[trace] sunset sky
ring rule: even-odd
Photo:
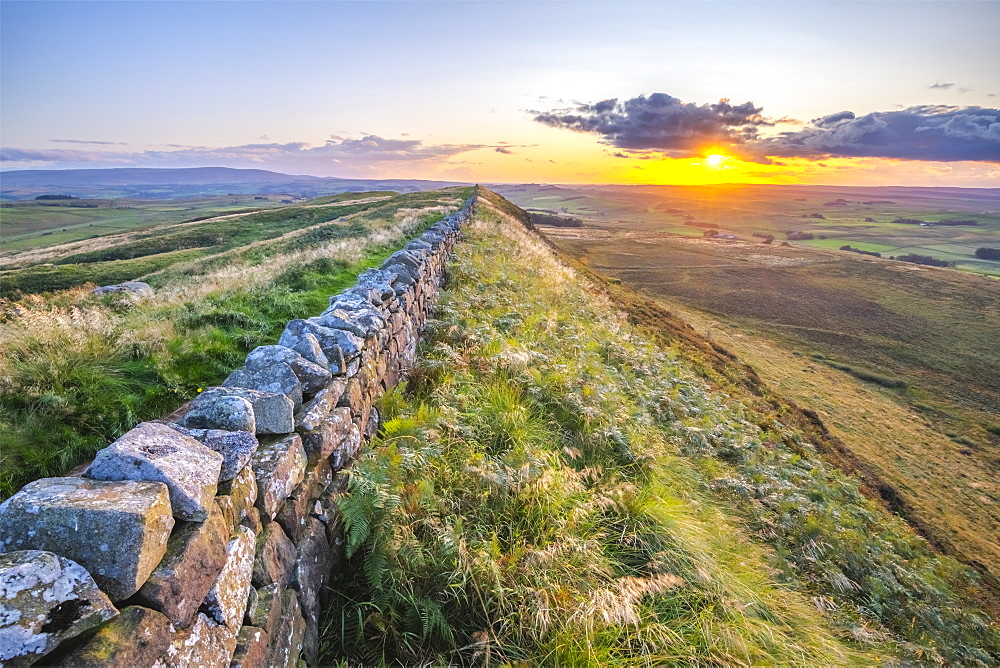
[[[441,179],[492,182],[695,184],[733,182],[1000,187],[1000,2],[240,2],[2,2],[0,6],[0,140],[3,170],[44,168],[229,166],[325,176]]]

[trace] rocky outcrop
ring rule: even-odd
[[[83,477],[50,478],[32,482],[0,506],[0,665],[30,665],[37,662],[85,666],[295,666],[316,661],[324,592],[343,553],[337,498],[346,491],[346,468],[378,426],[375,399],[402,379],[414,360],[418,335],[434,303],[448,257],[471,210],[471,199],[462,210],[434,225],[379,267],[362,273],[355,286],[330,298],[330,307],[318,316],[289,322],[277,345],[260,346],[219,387],[209,388],[169,419],[141,424],[100,452]]]

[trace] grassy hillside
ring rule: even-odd
[[[347,533],[348,571],[335,590],[325,637],[327,662],[414,664],[524,663],[530,665],[871,665],[898,660],[988,665],[1000,660],[1000,635],[968,598],[977,588],[975,575],[951,559],[935,556],[909,526],[860,494],[857,483],[822,461],[806,434],[759,396],[712,390],[699,374],[727,382],[707,361],[714,349],[683,329],[643,328],[657,321],[636,302],[618,304],[578,272],[560,263],[544,243],[521,226],[521,211],[484,192],[472,227],[458,249],[438,317],[431,323],[419,365],[406,387],[382,400],[383,434],[358,463],[341,506]]]
[[[33,478],[64,472],[141,421],[164,415],[204,387],[221,382],[252,348],[276,341],[287,320],[318,314],[327,306],[328,297],[350,285],[361,270],[378,264],[408,238],[460,205],[469,189],[451,189],[390,197],[382,196],[314,207],[298,207],[166,227],[109,241],[84,253],[75,246],[72,257],[50,248],[56,269],[97,267],[80,279],[144,279],[157,288],[155,296],[137,301],[119,293],[97,298],[91,292],[93,285],[0,301],[0,486],[0,500]],[[169,250],[206,234],[219,236],[218,243],[189,250]],[[20,276],[46,277],[38,267],[26,267]]]
[[[567,230],[552,228],[545,233],[570,255],[585,260],[589,266],[665,301],[670,309],[683,310],[701,323],[700,330],[722,341],[796,401],[815,410],[869,475],[871,486],[949,552],[994,574],[1000,573],[1000,551],[996,529],[1000,520],[1000,488],[995,481],[1000,465],[1000,402],[1000,349],[995,344],[995,332],[1000,330],[1000,290],[993,280],[948,270],[907,266],[841,254],[736,242],[717,242],[637,232],[613,234],[605,230]],[[761,350],[786,351],[780,364]]]

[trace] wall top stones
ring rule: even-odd
[[[436,223],[377,267],[360,274],[354,286],[330,298],[330,307],[317,316],[289,322],[276,345],[260,346],[219,387],[209,388],[168,419],[140,424],[100,452],[81,477],[48,478],[32,482],[0,505],[0,666],[67,663],[150,665],[298,665],[299,658],[315,662],[324,589],[342,550],[336,499],[347,488],[341,470],[378,426],[374,400],[402,379],[415,358],[419,333],[435,301],[449,255],[472,211],[475,195],[460,210]]]

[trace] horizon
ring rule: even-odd
[[[798,3],[762,2],[475,2],[202,2],[5,2],[1,3],[0,171],[77,169],[226,167],[315,177],[583,185],[779,185],[989,188],[1000,181],[1000,63],[987,55],[1000,40],[1000,2]]]

